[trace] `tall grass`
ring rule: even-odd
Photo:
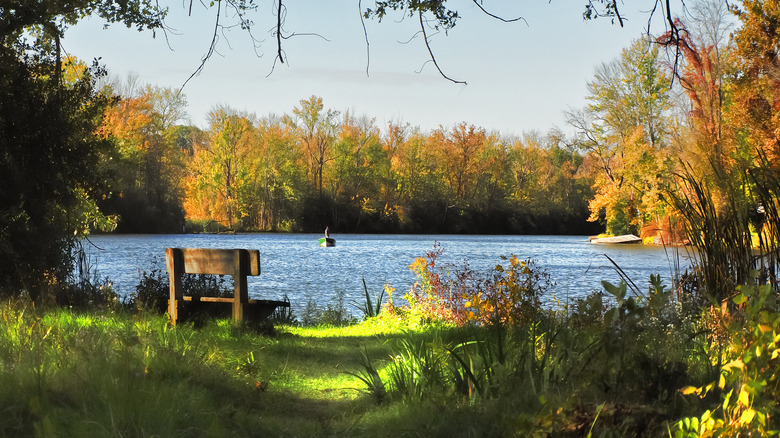
[[[668,193],[675,209],[683,218],[688,238],[698,254],[697,272],[701,288],[713,300],[718,302],[731,294],[736,286],[750,280],[750,273],[755,267],[748,207],[745,203],[744,184],[739,188],[728,182],[725,176],[720,177],[724,182],[726,195],[724,205],[716,205],[717,196],[705,181],[698,179],[687,165],[678,176],[680,182],[677,188]]]
[[[780,211],[777,206],[780,193],[780,176],[766,157],[758,154],[759,163],[741,162],[734,164],[734,168],[727,170],[712,163],[712,175],[709,181],[696,176],[690,165],[683,164],[681,172],[677,175],[678,185],[667,193],[675,212],[683,219],[687,236],[698,255],[698,264],[696,270],[701,288],[712,301],[719,302],[733,294],[738,285],[770,283],[776,290],[780,255]]]
[[[184,323],[172,328],[165,317],[156,314],[35,308],[22,302],[0,303],[0,412],[0,434],[7,436],[414,436],[579,436],[609,433],[625,436],[657,433],[666,423],[697,412],[699,405],[683,405],[677,390],[684,385],[706,383],[709,357],[692,354],[693,346],[706,345],[693,320],[682,317],[669,292],[658,282],[655,294],[646,299],[624,296],[625,286],[613,286],[622,299],[605,300],[597,293],[568,308],[552,309],[539,306],[530,318],[496,325],[409,324],[401,312],[382,312],[381,316],[347,327],[281,327],[272,338],[222,320],[215,320],[197,329]],[[619,303],[612,314],[608,302]]]
[[[464,411],[497,421],[488,430],[497,435],[585,436],[590,431],[595,436],[606,432],[623,436],[656,436],[681,415],[695,411],[680,398],[678,390],[690,382],[705,382],[718,372],[710,364],[710,355],[698,353],[700,348],[706,350],[707,339],[699,333],[695,315],[686,315],[670,290],[655,275],[652,290],[640,297],[627,296],[627,284],[605,284],[605,292],[613,297],[603,301],[601,293],[591,295],[566,308],[547,308],[538,303],[533,311],[526,309],[527,319],[486,320],[481,324],[431,326],[421,331],[408,331],[390,343],[390,360],[373,362],[363,354],[360,377],[372,398],[384,406],[403,406],[424,411],[429,404],[441,405],[448,422],[456,424]],[[415,316],[414,310],[394,314]]]
[[[750,171],[749,175],[753,183],[754,191],[757,201],[757,207],[752,222],[758,233],[759,247],[761,255],[759,260],[761,277],[766,278],[776,291],[780,285],[778,281],[778,274],[780,270],[780,171],[778,171],[777,163],[773,163],[765,154],[759,152],[758,157],[759,165]]]

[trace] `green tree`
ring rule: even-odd
[[[0,173],[0,277],[5,291],[16,295],[26,291],[32,298],[40,298],[50,285],[65,281],[71,272],[71,253],[76,242],[93,227],[111,227],[111,221],[98,211],[95,203],[105,192],[105,178],[99,171],[101,161],[110,155],[110,144],[96,135],[102,114],[109,102],[108,97],[95,92],[93,79],[103,74],[97,67],[69,77],[64,74],[60,41],[67,26],[93,14],[110,23],[119,22],[139,28],[159,28],[165,13],[148,0],[131,2],[107,1],[60,1],[50,0],[2,5],[0,16]]]
[[[95,171],[110,146],[94,134],[109,99],[93,92],[91,72],[87,72],[75,83],[59,86],[53,83],[52,64],[33,62],[19,58],[15,53],[0,48],[0,140],[0,261],[0,286],[6,292],[18,294],[25,290],[33,297],[41,296],[47,286],[66,280],[70,272],[71,250],[76,241],[94,227],[109,228],[111,222],[96,209],[95,201],[105,192],[101,173]]]

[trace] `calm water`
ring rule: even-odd
[[[375,295],[387,283],[397,289],[396,296],[400,298],[414,282],[414,274],[407,268],[416,258],[431,250],[436,241],[445,249],[441,260],[462,265],[465,261],[472,269],[486,271],[501,263],[500,255],[515,255],[522,259],[531,258],[549,273],[556,284],[554,294],[559,299],[582,297],[601,287],[601,279],[617,283],[620,278],[605,254],[614,260],[639,287],[646,288],[650,274],[659,273],[669,285],[676,259],[687,265],[683,249],[679,255],[672,249],[634,245],[591,245],[585,236],[469,236],[447,235],[335,235],[337,247],[319,248],[317,239],[322,236],[311,234],[247,234],[243,235],[118,235],[94,236],[89,239],[95,245],[85,244],[93,266],[101,277],[109,277],[120,294],[127,295],[133,292],[142,272],[165,268],[165,247],[260,249],[262,275],[249,278],[249,293],[251,298],[280,299],[286,294],[295,308],[300,309],[312,298],[323,304],[333,300],[340,290],[344,293],[346,302],[363,299],[362,277],[366,280],[370,292]]]

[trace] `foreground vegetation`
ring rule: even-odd
[[[351,322],[342,303],[330,304],[320,312],[307,310],[306,320],[319,326],[300,326],[294,314],[276,314],[276,327],[264,322],[237,326],[225,319],[170,326],[166,316],[155,311],[155,291],[165,284],[163,278],[147,275],[130,303],[117,303],[107,287],[93,287],[82,301],[70,300],[70,306],[38,306],[16,298],[0,303],[0,411],[0,434],[7,436],[597,436],[734,436],[740,433],[770,434],[778,430],[777,363],[780,352],[780,307],[770,286],[743,286],[722,306],[695,302],[696,294],[678,295],[653,276],[646,291],[631,285],[604,283],[604,290],[567,305],[545,301],[552,291],[542,268],[510,256],[488,274],[436,262],[442,248],[435,248],[411,266],[419,280],[405,296],[407,304],[395,306],[392,287],[384,307],[367,290],[363,322]],[[193,286],[218,289],[221,282],[191,282]]]

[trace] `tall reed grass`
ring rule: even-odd
[[[690,166],[683,164],[682,171],[677,175],[678,185],[666,192],[677,215],[682,218],[688,238],[698,256],[698,264],[695,270],[701,290],[714,302],[720,302],[733,294],[738,285],[770,283],[777,290],[778,258],[780,254],[780,212],[778,208],[778,196],[780,192],[780,179],[767,162],[764,167],[752,165],[727,171],[713,164],[713,175],[709,181],[698,177]]]

